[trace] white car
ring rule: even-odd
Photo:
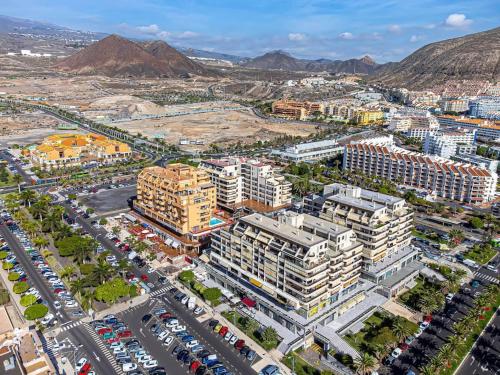
[[[403,351],[399,348],[396,348],[396,350],[395,348],[391,354],[394,358],[398,358],[402,352]]]
[[[70,300],[65,303],[65,306],[69,308],[76,307],[78,306],[77,302],[74,300]]]
[[[79,372],[81,369],[88,361],[86,358],[82,358],[76,363],[75,368],[76,372]]]
[[[62,305],[59,301],[55,301],[53,304],[54,308],[58,310],[61,309]]]
[[[428,322],[423,321],[425,322],[421,322],[419,326],[420,328],[420,329],[424,330],[431,324]]]
[[[113,349],[113,353],[114,355],[123,354],[127,354],[128,352],[125,348],[121,347],[116,347]]]
[[[145,363],[150,361],[153,360],[152,356],[150,355],[144,355],[144,356],[136,358],[137,362],[141,363]]]
[[[493,264],[488,264],[487,266],[487,270],[488,269],[492,271],[495,271],[496,273],[497,269],[497,266]]]
[[[181,303],[184,305],[188,302],[189,298],[187,295],[186,297],[185,297],[181,299]]]
[[[150,360],[152,361],[145,362],[143,365],[144,368],[147,369],[153,368],[158,366],[158,361],[156,360]]]
[[[149,274],[156,272],[155,271],[155,269],[151,267],[148,267],[147,272]]]
[[[124,344],[121,342],[115,342],[110,345],[110,349],[113,350],[116,348],[123,348]]]
[[[171,321],[167,323],[166,322],[166,327],[169,328],[173,328],[177,326],[178,326],[179,323],[177,319],[175,319]]]
[[[423,331],[420,327],[414,335],[416,337],[422,336],[420,335],[424,332]]]
[[[172,336],[168,336],[168,338],[167,336],[163,342],[163,345],[168,346],[173,342],[173,338]]]
[[[238,339],[239,338],[235,335],[233,335],[229,341],[230,346],[231,345],[234,345]]]
[[[452,293],[448,293],[446,296],[446,300],[447,302],[451,302],[453,300],[454,294]]]
[[[169,332],[167,331],[163,331],[158,335],[157,339],[163,341],[169,334]]]
[[[122,365],[122,369],[124,372],[128,372],[136,370],[138,366],[134,363],[126,363]]]
[[[172,328],[172,332],[175,333],[180,332],[186,330],[186,326],[180,325],[178,325]]]
[[[194,309],[194,314],[198,315],[199,314],[200,314],[205,310],[201,307],[199,306]]]
[[[50,323],[54,318],[54,315],[52,314],[48,314],[43,318],[41,319],[41,323],[44,325],[46,325]]]
[[[186,348],[190,349],[197,345],[199,345],[199,341],[197,340],[193,340],[191,341],[186,344]]]
[[[231,332],[227,332],[225,336],[224,335],[224,340],[227,341],[228,341],[232,338],[233,334]]]

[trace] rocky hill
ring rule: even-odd
[[[500,81],[500,27],[490,30],[429,44],[419,49],[398,63],[393,63],[384,67],[373,77],[372,81],[381,83],[388,86],[399,86],[411,89],[420,89],[429,88],[449,80],[475,79],[482,80]]]
[[[55,68],[62,71],[78,74],[96,74],[114,77],[145,77],[150,78],[159,77],[174,78],[191,74],[202,75],[206,73],[206,69],[192,61],[163,42],[158,41],[148,43],[143,46],[116,35],[111,35],[87,47],[57,64]]]
[[[144,49],[159,60],[163,64],[173,73],[178,76],[183,76],[191,74],[202,75],[210,75],[209,71],[203,66],[193,61],[163,41],[143,42]]]
[[[282,51],[273,51],[249,60],[241,65],[247,67],[267,70],[269,69],[278,70],[297,71],[318,72],[325,71],[333,73],[351,73],[372,74],[381,66],[373,61],[370,57],[366,56],[360,59],[338,60],[332,60],[324,59],[314,60],[298,59],[293,57],[287,53]]]

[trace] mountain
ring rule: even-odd
[[[188,74],[206,74],[205,69],[178,52],[167,44],[159,41],[147,43],[142,46],[129,40],[116,35],[111,35],[83,49],[54,66],[59,70],[79,74],[97,74],[115,77],[175,77]]]
[[[229,62],[233,63],[239,63],[246,59],[242,57],[234,55],[216,52],[202,50],[185,47],[177,47],[176,45],[176,49],[180,52],[189,57],[207,58],[211,59],[231,61]]]
[[[273,51],[257,57],[242,64],[243,66],[251,68],[296,71],[318,72],[325,71],[333,73],[350,73],[371,74],[375,72],[381,65],[375,63],[370,57],[366,56],[360,59],[338,60],[321,59],[315,60],[298,59],[293,57],[287,53],[282,51]]]
[[[429,44],[419,49],[398,63],[394,63],[383,68],[371,79],[375,82],[379,82],[387,86],[396,86],[417,89],[431,88],[448,80],[461,80],[466,79],[500,81],[500,27],[490,30]]]

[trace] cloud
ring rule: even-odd
[[[412,35],[409,40],[409,41],[413,43],[423,40],[425,38],[421,35]]]
[[[354,35],[352,33],[348,32],[342,32],[344,33],[340,33],[339,36],[340,39],[349,40],[350,40],[354,39]]]
[[[172,33],[167,31],[162,31],[158,33],[157,32],[156,36],[161,39],[166,39],[172,36]]]
[[[449,27],[456,28],[466,27],[472,23],[472,20],[468,19],[467,18],[465,14],[455,13],[454,14],[450,14],[446,19],[445,21],[445,25]]]
[[[138,31],[145,34],[150,34],[154,35],[159,33],[160,32],[160,28],[159,26],[155,24],[151,24],[151,25],[142,26],[138,26],[136,27],[137,31]]]
[[[199,35],[198,33],[190,31],[183,31],[185,32],[178,33],[176,36],[177,38],[182,39],[189,39],[198,37]]]
[[[388,31],[392,33],[397,33],[401,32],[401,26],[396,24],[395,24],[388,26]]]
[[[307,37],[305,34],[299,33],[289,33],[288,36],[288,40],[293,41],[303,41],[307,39]]]

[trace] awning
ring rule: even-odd
[[[171,245],[173,241],[171,238],[167,238],[167,241],[166,239],[165,243],[167,246],[171,246]]]
[[[260,287],[258,288],[262,287],[263,284],[257,280],[253,278],[249,278],[249,282],[255,286]]]
[[[255,307],[256,303],[256,302],[247,297],[245,297],[241,299],[241,302],[247,306],[247,307],[251,308]]]

